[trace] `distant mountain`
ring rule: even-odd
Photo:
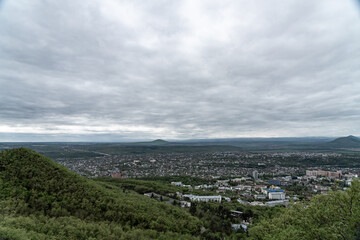
[[[342,137],[336,138],[336,139],[325,144],[326,146],[334,148],[360,148],[360,139],[354,136],[351,135],[346,137]]]
[[[158,140],[155,140],[151,142],[150,143],[150,144],[155,145],[160,145],[169,144],[170,142],[160,139],[156,139]]]
[[[177,140],[173,142],[188,143],[225,143],[223,144],[232,143],[244,143],[263,142],[297,142],[301,143],[302,142],[309,143],[326,142],[331,140],[335,138],[331,137],[277,137],[263,138],[257,137],[259,138],[229,138],[207,139],[199,139]]]
[[[153,141],[141,142],[125,143],[124,143],[120,145],[135,146],[162,146],[171,145],[174,143],[166,141],[161,139],[157,139]]]

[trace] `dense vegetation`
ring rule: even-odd
[[[52,239],[55,235],[57,239],[120,239],[133,238],[140,235],[146,238],[162,238],[166,239],[182,237],[189,238],[193,235],[199,235],[201,225],[200,221],[186,212],[176,207],[150,199],[130,191],[124,192],[118,188],[110,185],[99,184],[91,180],[79,176],[56,164],[49,159],[28,149],[21,148],[0,152],[0,209],[1,213],[0,230],[0,238],[11,239]]]
[[[205,179],[197,177],[185,176],[156,176],[152,177],[144,177],[139,179],[150,181],[158,181],[166,183],[173,182],[181,182],[186,185],[191,185],[193,186],[212,183],[214,183],[217,181],[214,179]]]
[[[122,189],[131,190],[132,190],[140,194],[148,193],[151,192],[155,192],[162,195],[168,195],[169,193],[182,192],[180,193],[186,192],[189,190],[186,188],[181,188],[174,186],[157,181],[148,181],[136,179],[121,179],[106,177],[100,177],[93,180],[101,182],[109,183]]]
[[[360,239],[360,183],[355,180],[349,190],[343,191],[332,191],[327,195],[317,195],[307,204],[295,204],[280,213],[271,219],[264,219],[253,227],[249,229],[249,234],[252,239],[260,240],[271,239],[277,240],[286,239],[324,239],[328,240],[347,239]]]

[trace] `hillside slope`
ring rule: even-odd
[[[201,225],[200,221],[181,209],[152,200],[132,192],[125,192],[108,185],[102,185],[73,173],[44,156],[24,148],[20,148],[0,152],[0,217],[0,238],[11,239],[132,239],[136,236],[147,239],[176,239],[180,238],[184,239],[191,238],[191,235],[198,235]]]
[[[345,191],[331,191],[326,195],[318,195],[312,198],[309,203],[299,203],[291,205],[271,219],[264,219],[258,224],[249,229],[249,239],[254,240],[285,240],[289,239],[298,240],[324,240],[322,239],[331,240],[346,239],[350,240],[360,239],[360,183],[356,180],[352,182],[351,187]]]
[[[334,140],[325,144],[325,146],[332,148],[360,148],[360,139],[354,136],[351,135],[346,137],[341,137]]]

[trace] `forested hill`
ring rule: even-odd
[[[334,140],[325,144],[328,148],[360,148],[360,139],[354,136],[351,135],[346,137],[341,137]]]
[[[44,156],[24,148],[19,148],[0,152],[0,239],[108,239],[167,239],[190,239],[200,234],[201,223],[198,219],[179,208],[159,202],[153,200],[132,192],[125,192],[111,185],[101,184],[77,175],[73,173]]]

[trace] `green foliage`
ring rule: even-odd
[[[138,193],[142,194],[150,192],[155,192],[162,195],[167,195],[171,193],[180,192],[182,192],[187,189],[170,185],[170,183],[161,182],[157,181],[148,181],[136,179],[122,179],[106,177],[102,177],[100,178],[95,178],[94,180],[96,181],[109,183],[113,185],[124,189],[131,190],[132,190]]]
[[[132,192],[125,193],[117,187],[110,185],[104,185],[77,175],[71,172],[47,158],[28,149],[20,148],[0,152],[0,215],[5,216],[0,223],[0,234],[1,238],[20,239],[52,239],[48,236],[56,236],[56,239],[116,239],[110,236],[124,236],[124,239],[134,239],[125,237],[132,234],[148,236],[148,238],[158,238],[162,235],[175,236],[184,235],[184,238],[199,234],[201,225],[200,221],[181,209],[167,204],[156,201]],[[103,238],[99,237],[91,231],[102,232]]]
[[[206,179],[197,177],[185,176],[155,176],[153,177],[146,177],[140,178],[141,180],[152,181],[162,182],[166,183],[175,182],[181,182],[186,185],[191,185],[193,186],[205,184],[214,183],[217,181],[213,179]]]
[[[65,240],[71,239],[96,240],[140,239],[195,239],[189,235],[185,235],[177,233],[168,232],[162,233],[154,230],[134,229],[128,229],[122,227],[118,224],[98,221],[96,222],[87,222],[74,217],[69,217],[51,218],[43,216],[29,216],[27,217],[20,216],[16,217],[5,217],[2,221],[0,227],[0,239],[4,239],[21,240],[27,239],[46,240],[58,239]]]
[[[308,205],[302,204],[295,204],[285,210],[272,219],[263,219],[260,223],[249,229],[250,237],[257,240],[266,239],[325,239],[329,240],[336,239],[354,239],[360,226],[360,182],[354,181],[350,189],[344,192],[338,191],[334,192],[330,191],[328,195],[319,195],[313,198]]]

